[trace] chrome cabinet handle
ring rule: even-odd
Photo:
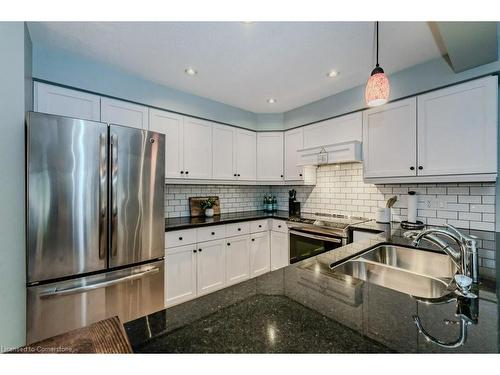
[[[99,137],[99,259],[106,259],[107,239],[107,211],[106,213],[107,205],[107,171],[108,167],[107,148],[107,133],[101,133]]]
[[[116,134],[112,134],[111,137],[110,148],[111,146],[111,166],[110,164],[111,172],[111,251],[112,258],[117,255],[117,216],[118,212],[117,203],[117,189],[118,167],[118,138]]]
[[[55,296],[61,296],[79,293],[82,293],[93,290],[108,287],[120,283],[127,281],[131,281],[149,275],[156,274],[161,270],[157,267],[155,267],[139,273],[118,278],[94,284],[65,289],[52,288],[44,291],[39,294],[40,297],[43,298]]]

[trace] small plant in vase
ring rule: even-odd
[[[200,202],[200,208],[203,210],[206,217],[213,217],[214,215],[214,208],[217,204],[215,198],[211,197],[207,198],[207,199]]]

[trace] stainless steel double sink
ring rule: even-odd
[[[445,254],[414,248],[382,244],[346,262],[332,268],[333,272],[388,288],[417,297],[430,300],[441,298],[449,294],[452,290],[450,286],[457,270],[455,265],[449,256]]]

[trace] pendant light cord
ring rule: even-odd
[[[376,67],[379,67],[379,23],[380,22],[376,21]]]

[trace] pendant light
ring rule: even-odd
[[[379,23],[377,20],[376,25],[376,66],[371,73],[371,75],[367,83],[365,91],[365,96],[366,104],[371,107],[380,105],[385,104],[388,100],[390,92],[390,88],[389,81],[383,70],[379,65],[378,57],[379,53]]]

